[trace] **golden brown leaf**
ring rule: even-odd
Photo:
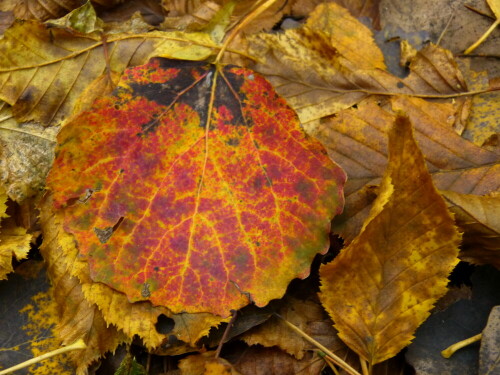
[[[109,52],[109,66],[112,71],[121,73],[127,66],[140,65],[147,61],[151,55],[192,60],[202,60],[211,54],[211,40],[207,34],[199,33],[162,32],[158,31],[142,34],[133,34],[121,33],[108,35],[105,42],[99,33],[80,34],[57,28],[52,29],[36,21],[18,22],[6,31],[4,37],[0,42],[0,98],[13,106],[13,113],[17,120],[22,122],[34,120],[45,125],[56,125],[68,117],[76,100],[87,85],[106,72],[107,64],[104,48]]]
[[[206,352],[202,354],[191,355],[183,359],[179,363],[179,367],[181,370],[181,374],[188,375],[239,375],[240,373],[234,369],[232,365],[224,359],[219,357],[215,358],[215,352]]]
[[[99,309],[105,322],[123,331],[130,341],[137,334],[149,349],[157,348],[165,341],[167,346],[162,348],[162,354],[172,353],[179,354],[191,350],[181,343],[170,346],[167,335],[157,332],[156,325],[159,315],[163,315],[174,320],[174,328],[167,334],[193,347],[197,341],[208,333],[211,327],[216,326],[222,322],[227,320],[208,313],[192,314],[173,314],[167,309],[161,306],[153,306],[149,301],[130,303],[124,294],[116,291],[105,284],[95,283],[91,280],[87,262],[80,259],[78,253],[73,236],[64,231],[62,225],[62,218],[58,215],[51,214],[50,198],[47,198],[42,207],[42,225],[44,232],[44,238],[53,238],[46,246],[50,247],[52,253],[57,252],[58,262],[65,264],[74,280],[78,280],[78,287],[85,298],[85,302]]]
[[[376,364],[394,356],[412,340],[414,331],[427,317],[433,305],[446,291],[447,277],[458,261],[457,255],[460,238],[444,202],[433,186],[431,177],[426,168],[423,156],[413,137],[411,123],[407,117],[398,117],[389,134],[389,164],[383,179],[378,196],[359,236],[330,263],[320,268],[321,285],[320,299],[334,321],[340,337],[348,346],[372,364]]]
[[[452,128],[457,113],[453,104],[428,102],[422,99],[396,96],[391,100],[389,108],[382,106],[373,98],[364,100],[355,108],[343,110],[334,117],[322,120],[315,135],[325,146],[331,158],[337,161],[346,171],[349,177],[345,187],[346,205],[343,214],[334,220],[334,231],[341,234],[347,242],[351,241],[359,231],[369,212],[369,206],[377,194],[376,187],[379,183],[387,162],[387,141],[386,134],[395,117],[394,111],[402,111],[409,114],[415,129],[415,134],[427,162],[435,184],[439,189],[456,191],[460,193],[481,195],[487,194],[500,188],[500,167],[498,163],[500,157],[494,153],[479,147],[459,136]]]
[[[287,99],[289,103],[297,112],[302,122],[306,123],[336,113],[357,103],[369,95],[375,94],[394,95],[392,94],[427,95],[456,94],[466,90],[466,84],[449,51],[430,45],[419,51],[410,65],[411,74],[406,78],[400,79],[387,72],[382,53],[376,44],[369,29],[353,17],[343,8],[333,3],[327,3],[317,7],[303,27],[286,31],[280,34],[259,34],[249,38],[250,54],[259,58],[259,63],[252,68],[264,75],[273,83],[279,94]]]
[[[499,192],[484,196],[480,196],[465,194],[461,194],[449,191],[442,191],[441,193],[448,205],[450,209],[454,214],[457,225],[464,231],[464,239],[460,256],[461,259],[474,264],[491,264],[500,269],[500,196]]]
[[[289,298],[278,312],[280,316],[296,326],[304,332],[334,352],[338,350],[345,350],[345,346],[338,337],[323,309],[318,302],[309,300],[304,301],[293,298]],[[244,334],[240,337],[249,345],[255,345],[259,344],[268,347],[277,346],[286,352],[292,355],[299,360],[303,358],[307,350],[315,349],[312,345],[292,330],[280,319],[272,316],[268,321]]]
[[[51,18],[55,18],[63,16],[66,13],[78,7],[84,3],[84,0],[65,0],[61,1],[47,0],[4,0],[0,6],[0,11],[13,11],[16,18],[23,19],[35,19],[43,21]]]
[[[88,347],[84,350],[68,354],[77,368],[77,374],[84,374],[89,364],[101,357],[108,351],[114,351],[120,343],[131,341],[114,326],[107,323],[96,305],[90,303],[85,299],[80,282],[77,278],[71,275],[71,266],[63,259],[64,255],[63,247],[68,245],[61,242],[60,235],[65,233],[57,225],[57,217],[47,210],[41,210],[41,220],[44,226],[44,241],[41,247],[41,252],[47,264],[48,274],[54,287],[54,298],[58,305],[58,311],[60,319],[56,331],[63,344],[70,344],[80,338],[84,339]]]

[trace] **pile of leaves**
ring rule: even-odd
[[[334,374],[492,374],[498,371],[499,308],[500,223],[499,79],[470,69],[468,58],[459,58],[435,43],[415,43],[415,34],[401,31],[398,41],[382,40],[380,2],[266,1],[92,1],[7,0],[0,5],[3,36],[0,40],[0,269],[1,327],[0,371],[31,357],[77,342],[79,347],[23,370],[35,374]],[[446,360],[439,353],[450,345],[476,335],[482,346],[464,349]],[[489,3],[498,20],[498,2]]]

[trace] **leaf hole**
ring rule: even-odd
[[[163,334],[169,334],[174,329],[175,325],[175,321],[172,319],[163,314],[162,314],[158,316],[158,318],[155,327],[158,333]],[[170,342],[170,336],[169,338],[169,344]],[[176,340],[178,339],[174,336]]]

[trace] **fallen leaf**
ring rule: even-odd
[[[464,232],[462,248],[460,255],[461,259],[474,264],[491,264],[500,269],[500,196],[498,193],[485,196],[479,196],[463,194],[447,191],[442,191],[441,193],[455,217],[456,223]]]
[[[107,323],[96,305],[92,304],[86,300],[79,280],[71,274],[73,266],[63,259],[63,246],[68,244],[61,241],[60,236],[65,236],[65,232],[57,228],[57,217],[49,211],[41,209],[41,220],[44,225],[44,241],[40,249],[42,255],[47,265],[47,272],[53,286],[53,297],[57,305],[59,319],[59,323],[56,329],[56,334],[65,346],[81,338],[85,341],[87,347],[84,351],[72,352],[68,354],[77,370],[78,375],[85,374],[88,366],[94,361],[102,357],[106,352],[115,350],[120,343],[131,341],[113,325]],[[49,202],[41,202],[46,205]]]
[[[389,162],[376,200],[359,236],[330,263],[320,267],[321,288],[320,300],[332,318],[341,338],[348,346],[371,364],[376,364],[394,356],[410,342],[416,329],[429,315],[434,303],[446,292],[447,277],[458,261],[458,247],[460,238],[444,202],[435,189],[425,165],[424,158],[413,137],[411,123],[407,117],[397,117],[394,125],[389,134]]]
[[[62,226],[63,218],[59,215],[51,214],[52,202],[50,197],[46,197],[41,207],[42,214],[41,221],[45,239],[44,243],[53,258],[57,258],[59,264],[65,264],[72,282],[78,282],[78,288],[85,300],[84,305],[94,306],[107,324],[120,329],[126,336],[128,340],[132,340],[135,335],[139,336],[148,349],[153,349],[161,346],[163,354],[182,354],[188,351],[192,351],[199,339],[207,334],[211,327],[218,325],[224,320],[208,313],[192,314],[180,314],[174,315],[167,309],[161,306],[154,306],[148,301],[130,303],[125,295],[114,290],[106,285],[93,282],[90,277],[87,262],[82,260],[78,256],[78,251],[73,236],[65,232]],[[173,320],[173,325],[169,332],[160,333],[155,327],[161,314]],[[82,298],[79,293],[78,298]]]
[[[477,48],[495,29],[500,23],[500,2],[497,0],[486,0],[486,1],[494,15],[496,19],[492,25],[488,29],[476,42],[464,51],[465,55],[469,54]]]
[[[239,375],[240,373],[234,369],[232,365],[224,359],[219,357],[215,358],[215,352],[206,352],[202,354],[191,355],[183,359],[179,363],[179,367],[181,370],[181,374],[188,375]]]
[[[279,315],[294,325],[332,351],[345,350],[345,346],[337,336],[331,322],[318,302],[309,300],[303,301],[293,298],[287,298],[285,305],[278,310]],[[315,347],[289,328],[281,319],[273,317],[259,326],[254,328],[240,337],[244,341],[249,345],[255,345],[259,344],[266,347],[276,346],[300,360],[304,357],[306,351],[315,349]]]
[[[146,369],[140,364],[136,360],[129,352],[127,354],[117,370],[113,375],[147,375]]]
[[[20,204],[30,197],[38,194],[44,190],[45,180],[53,161],[56,136],[57,132],[55,128],[47,128],[35,123],[27,123],[19,124],[13,117],[10,107],[4,102],[0,102],[0,181],[7,191],[8,197]]]
[[[403,80],[387,72],[382,53],[376,44],[369,29],[353,17],[343,8],[333,3],[320,4],[311,15],[303,27],[276,34],[262,33],[249,38],[249,50],[251,55],[259,57],[259,62],[252,68],[264,75],[297,112],[302,123],[306,124],[306,130],[311,129],[306,123],[313,122],[323,117],[332,115],[359,102],[368,96],[377,94],[388,95],[400,94],[437,96],[461,93],[468,90],[466,84],[450,52],[430,44],[420,51],[410,65],[410,74]]]
[[[75,9],[63,17],[53,21],[49,21],[45,23],[51,27],[59,27],[67,29],[69,31],[76,31],[85,34],[89,34],[95,32],[103,32],[103,22],[98,18],[94,8],[88,0],[85,4]]]
[[[488,323],[482,333],[479,363],[479,370],[478,374],[484,375],[497,373],[500,369],[500,354],[498,349],[500,346],[500,306],[495,306],[491,311],[488,319]]]
[[[230,360],[236,370],[243,375],[281,375],[285,374],[308,375],[319,375],[325,366],[324,360],[314,352],[308,352],[301,361],[276,348],[265,348],[257,346],[252,347],[241,350],[235,355]]]
[[[174,313],[185,312],[193,313],[208,312],[227,317],[232,309],[238,309],[252,301],[259,307],[283,295],[290,279],[307,276],[313,256],[327,249],[330,218],[342,209],[342,187],[345,177],[343,171],[329,160],[321,145],[306,135],[300,127],[295,114],[260,75],[243,68],[227,66],[220,72],[210,65],[153,58],[148,64],[126,71],[114,95],[98,101],[92,109],[64,128],[58,137],[61,147],[47,182],[54,195],[55,209],[64,208],[65,229],[76,236],[81,258],[89,262],[92,280],[103,283],[126,294],[130,301],[150,300],[153,304],[165,306]],[[99,126],[105,117],[108,126]]]
[[[0,98],[13,106],[13,114],[20,123],[33,120],[46,125],[58,125],[69,116],[76,100],[87,85],[103,74],[107,68],[107,60],[111,71],[121,72],[128,66],[140,65],[146,62],[152,54],[163,57],[202,60],[211,55],[213,44],[207,34],[199,33],[162,32],[158,31],[140,34],[124,33],[106,35],[106,42],[100,33],[80,34],[57,28],[51,28],[36,21],[16,21],[14,25],[6,31],[0,43]],[[106,59],[104,48],[109,51],[109,60]]]
[[[334,117],[322,120],[314,136],[322,142],[331,157],[345,169],[349,177],[345,187],[346,204],[343,214],[334,219],[334,233],[340,233],[348,243],[357,235],[369,213],[370,206],[377,194],[377,187],[387,162],[387,132],[395,118],[394,111],[402,111],[409,114],[415,129],[415,136],[423,153],[437,189],[449,190],[465,194],[483,195],[500,189],[500,158],[497,154],[479,147],[457,135],[452,127],[456,110],[452,103],[431,103],[419,98],[401,97],[397,96],[391,99],[388,105],[381,104],[373,98],[366,99],[353,108],[341,111]]]

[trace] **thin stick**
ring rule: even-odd
[[[273,314],[278,317],[289,327],[294,331],[303,337],[303,338],[311,343],[328,355],[333,362],[342,368],[351,375],[362,375],[358,372],[347,363],[324,346],[291,323],[289,322],[278,314]]]
[[[448,29],[451,23],[451,22],[455,15],[455,11],[452,11],[452,13],[443,30],[436,43],[437,46],[439,46],[441,42],[441,41]]]
[[[469,54],[477,48],[493,31],[500,23],[500,19],[497,19],[485,33],[472,45],[466,50],[464,52],[465,55]]]
[[[230,330],[236,319],[237,313],[236,309],[232,311],[232,316],[228,324],[220,341],[215,353],[215,358],[218,358],[220,354],[222,347],[226,340]]]
[[[454,353],[460,349],[473,343],[481,340],[482,336],[482,332],[481,334],[479,334],[469,338],[456,343],[450,346],[441,352],[441,355],[445,358],[450,358]]]
[[[360,361],[360,363],[363,375],[371,375],[371,365],[369,370],[366,360],[362,359],[364,358],[359,357]]]
[[[83,340],[79,339],[72,344],[68,346],[54,350],[52,351],[36,357],[24,362],[4,370],[0,371],[0,375],[5,375],[34,364],[57,355],[68,352],[68,351],[84,349],[87,347]]]
[[[323,358],[330,368],[334,373],[336,375],[340,375],[338,371],[335,366],[335,363],[331,360],[329,356],[324,355],[324,358]]]

